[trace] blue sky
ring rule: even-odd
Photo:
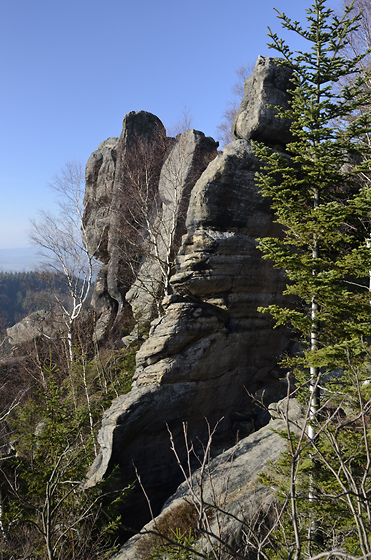
[[[53,208],[53,194],[46,185],[66,161],[77,159],[85,163],[100,142],[111,136],[120,136],[123,116],[129,111],[142,109],[155,113],[167,126],[177,120],[186,104],[193,116],[193,127],[213,137],[231,94],[236,69],[242,64],[254,63],[258,55],[275,54],[266,47],[267,26],[282,34],[273,6],[302,22],[311,0],[191,0],[182,3],[171,0],[13,0],[2,3],[0,29],[1,67],[0,114],[1,122],[0,145],[0,250],[27,246],[29,219],[36,217],[39,209]]]

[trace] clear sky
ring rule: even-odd
[[[282,35],[280,24],[272,7],[282,10],[293,19],[304,21],[306,9],[312,0],[130,0],[9,0],[2,3],[0,26],[1,71],[0,108],[1,123],[0,146],[0,249],[28,246],[27,230],[30,218],[35,218],[39,209],[53,208],[53,194],[46,185],[66,161],[77,159],[85,163],[100,142],[111,136],[120,136],[123,116],[131,110],[147,110],[157,115],[166,126],[178,119],[185,105],[189,107],[193,117],[193,127],[213,137],[231,94],[236,69],[241,65],[255,62],[259,54],[272,56],[275,52],[267,50],[267,25]]]

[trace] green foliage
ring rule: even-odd
[[[173,542],[170,544],[160,546],[155,544],[153,553],[148,558],[148,560],[159,560],[165,558],[169,560],[192,560],[194,557],[192,551],[195,539],[190,528],[188,532],[182,533],[180,529],[174,529],[170,538]]]
[[[297,560],[303,556],[339,548],[355,555],[370,553],[367,535],[371,528],[371,514],[368,504],[371,488],[368,482],[370,465],[368,428],[365,421],[369,407],[369,391],[371,326],[369,276],[371,268],[370,236],[371,232],[371,183],[367,178],[371,164],[371,148],[366,138],[371,126],[369,75],[360,70],[363,54],[348,60],[343,54],[349,36],[358,26],[360,16],[352,17],[352,8],[346,8],[342,18],[327,8],[325,0],[314,0],[307,12],[307,28],[278,13],[283,27],[295,33],[308,43],[307,51],[292,52],[287,44],[270,31],[271,45],[282,58],[278,63],[291,69],[291,98],[288,110],[276,107],[277,117],[287,119],[291,124],[292,141],[288,144],[286,154],[255,143],[254,149],[263,164],[256,178],[263,195],[270,198],[276,221],[281,227],[281,235],[259,239],[259,247],[264,257],[286,273],[287,281],[285,293],[288,297],[286,306],[273,305],[259,310],[271,313],[277,324],[292,328],[301,344],[302,351],[295,357],[286,356],[283,363],[295,376],[301,387],[301,398],[309,407],[307,426],[300,437],[287,432],[288,453],[276,466],[269,484],[278,487],[284,505],[284,513],[269,542],[269,558],[293,557]],[[347,411],[345,419],[336,417],[343,412],[343,405]],[[342,86],[344,76],[350,79]],[[322,407],[319,396],[321,386]]]
[[[74,359],[68,371],[60,371],[51,358],[40,365],[38,389],[29,393],[21,407],[16,408],[9,422],[17,455],[8,458],[0,464],[0,497],[3,509],[2,521],[7,541],[0,544],[4,560],[13,558],[12,549],[19,554],[26,554],[27,546],[31,545],[33,558],[46,558],[50,560],[89,557],[89,550],[94,548],[97,558],[104,558],[107,551],[113,552],[121,521],[119,510],[130,489],[118,490],[117,473],[113,472],[109,478],[94,488],[83,491],[82,482],[95,457],[96,449],[96,435],[101,423],[102,414],[114,397],[130,390],[136,349],[110,351],[104,359],[104,353],[89,361],[82,347],[74,346]]]
[[[260,482],[276,490],[276,494],[283,512],[280,522],[268,543],[265,552],[270,560],[282,557],[282,551],[292,554],[295,548],[295,540],[291,508],[287,506],[287,498],[291,499],[294,481],[295,491],[295,501],[299,534],[303,549],[313,554],[336,549],[357,556],[368,547],[366,536],[370,530],[369,497],[371,493],[371,481],[368,475],[370,454],[371,435],[365,415],[357,414],[345,416],[341,409],[325,407],[322,411],[323,416],[316,420],[316,430],[321,432],[321,436],[313,443],[306,438],[302,441],[299,435],[286,432],[283,436],[291,440],[292,446],[270,467],[269,471],[260,476]],[[308,543],[308,520],[315,518],[318,529],[317,542]],[[308,499],[309,491],[315,495],[315,499],[311,503]],[[294,475],[290,475],[294,463]],[[315,486],[313,490],[313,479]]]
[[[363,343],[371,334],[369,286],[369,271],[371,267],[371,254],[369,247],[371,204],[371,188],[369,183],[364,184],[359,177],[371,164],[371,148],[364,140],[371,124],[369,106],[371,95],[366,87],[367,77],[358,71],[362,55],[350,60],[341,55],[349,34],[357,25],[359,17],[350,18],[348,9],[340,20],[325,5],[325,0],[316,0],[307,11],[308,28],[304,29],[283,14],[278,14],[283,26],[304,38],[310,45],[308,52],[293,52],[274,33],[270,33],[273,46],[284,58],[279,62],[292,70],[290,109],[276,108],[278,117],[291,121],[292,142],[287,145],[287,154],[279,153],[265,146],[255,144],[255,151],[263,163],[257,178],[263,196],[270,197],[277,221],[282,227],[282,236],[260,239],[259,246],[264,258],[272,260],[275,266],[284,269],[288,280],[286,292],[293,302],[285,307],[273,305],[261,310],[271,313],[278,325],[288,325],[300,334],[305,348],[305,359],[307,366],[344,367],[349,359],[349,350],[359,353]],[[353,76],[353,82],[339,90],[334,88],[344,76]],[[316,348],[310,347],[309,337],[316,330]],[[313,303],[317,306],[313,320]]]
[[[3,470],[2,490],[6,493],[4,525],[10,541],[14,531],[18,531],[20,526],[36,529],[34,545],[34,556],[44,558],[47,552],[49,559],[60,557],[65,550],[66,542],[70,546],[75,536],[74,530],[83,525],[89,516],[92,498],[80,490],[80,484],[93,457],[92,441],[82,439],[83,426],[78,415],[73,413],[66,390],[59,387],[54,378],[56,371],[53,365],[44,365],[44,372],[46,384],[44,391],[38,391],[37,399],[29,399],[18,412],[12,423],[18,439],[16,443],[18,455],[8,460]]]

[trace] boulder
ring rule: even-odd
[[[287,67],[276,64],[281,59],[259,56],[252,75],[245,81],[243,97],[232,126],[232,134],[234,138],[262,142],[275,149],[284,150],[286,144],[293,139],[289,129],[291,124],[288,120],[277,117],[277,111],[273,108],[279,106],[288,110],[290,97],[287,91],[290,85],[291,72]]]
[[[49,338],[56,338],[61,336],[65,329],[65,325],[63,319],[59,313],[45,310],[39,310],[30,314],[13,326],[7,329],[7,335],[9,342],[12,346],[19,346],[35,340],[42,336]]]

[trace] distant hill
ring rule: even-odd
[[[54,301],[48,283],[43,275],[37,272],[0,272],[0,329],[4,329],[14,324],[30,313],[39,309],[49,309]]]
[[[30,313],[42,309],[46,310],[54,308],[56,303],[55,294],[58,294],[58,297],[68,309],[70,305],[70,294],[65,277],[61,274],[45,274],[41,272],[32,271],[18,272],[0,272],[0,339],[4,335],[6,328],[10,327],[21,320]],[[89,297],[87,302],[87,306],[89,303]]]

